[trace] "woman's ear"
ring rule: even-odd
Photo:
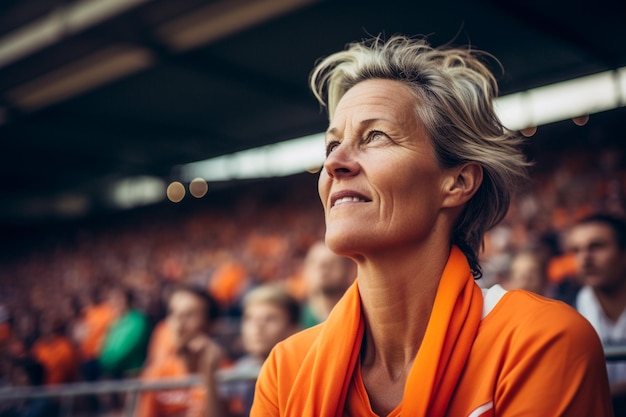
[[[463,206],[475,194],[482,183],[483,175],[483,171],[482,166],[474,162],[469,162],[458,167],[452,168],[449,172],[449,176],[444,183],[444,199],[441,207],[452,208]]]

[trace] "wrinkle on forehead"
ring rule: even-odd
[[[355,127],[365,125],[377,121],[382,121],[393,125],[410,127],[421,127],[415,111],[418,101],[411,88],[399,81],[383,79],[371,79],[360,82],[346,92],[339,102],[331,119],[327,135],[336,135],[346,128],[345,124],[349,120]],[[353,114],[358,110],[358,115]]]

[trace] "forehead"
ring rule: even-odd
[[[170,299],[169,305],[171,312],[189,312],[202,311],[204,308],[204,301],[197,296],[188,292],[178,291],[173,294]]]
[[[616,237],[613,230],[610,226],[600,222],[594,222],[592,223],[586,223],[575,226],[571,231],[569,235],[569,240],[571,244],[577,244],[581,245],[599,241],[616,243]]]
[[[283,307],[275,303],[268,301],[256,301],[250,303],[245,306],[245,310],[244,314],[249,317],[252,316],[261,317],[259,316],[280,315],[287,316],[287,312],[285,311]]]
[[[512,261],[511,266],[513,269],[517,267],[517,268],[532,267],[539,266],[540,262],[539,258],[531,254],[522,253],[516,256]]]
[[[384,119],[393,122],[403,122],[409,120],[415,120],[415,108],[418,103],[417,98],[409,86],[399,81],[382,79],[373,79],[360,82],[348,90],[339,101],[331,121],[331,130],[334,123],[341,123],[345,117],[357,117],[361,116],[366,119]]]

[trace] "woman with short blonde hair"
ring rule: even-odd
[[[327,245],[335,252],[356,261],[359,276],[324,323],[295,335],[274,347],[259,376],[251,416],[437,416],[606,416],[612,414],[602,347],[591,325],[570,307],[520,290],[507,292],[499,285],[483,292],[473,280],[480,275],[478,256],[484,233],[505,216],[515,186],[524,179],[527,164],[520,148],[520,138],[503,127],[492,108],[498,90],[495,79],[482,59],[488,55],[463,48],[432,48],[424,39],[395,36],[387,41],[378,38],[353,44],[321,61],[311,74],[311,86],[321,103],[328,106],[329,127],[326,133],[326,160],[317,185],[325,213]]]

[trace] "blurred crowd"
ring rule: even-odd
[[[356,275],[353,263],[334,257],[322,243],[324,228],[322,208],[315,191],[316,175],[306,175],[248,183],[209,193],[204,200],[130,213],[113,221],[68,230],[61,238],[33,240],[29,248],[0,257],[0,387],[170,376],[198,373],[206,376],[209,391],[144,395],[139,404],[138,415],[175,415],[181,404],[204,403],[208,395],[222,399],[229,415],[245,415],[251,399],[250,383],[222,384],[211,393],[212,377],[225,370],[256,369],[274,344],[295,331],[321,322]],[[483,275],[480,286],[502,285],[508,289],[521,288],[571,303],[579,287],[575,262],[562,245],[565,232],[578,220],[595,212],[625,217],[626,156],[621,148],[607,148],[590,152],[581,149],[538,154],[530,183],[511,205],[507,218],[487,235],[482,255]],[[57,404],[43,401],[36,404],[0,404],[0,415],[55,415]],[[122,409],[123,399],[114,395],[86,398],[76,407],[86,412]],[[20,407],[40,410],[40,414],[20,414]]]

